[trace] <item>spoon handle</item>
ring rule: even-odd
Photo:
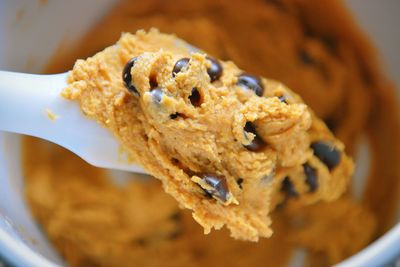
[[[89,119],[82,114],[78,103],[64,99],[60,94],[67,85],[66,81],[68,73],[49,75],[42,75],[19,73],[14,72],[0,71],[0,131],[4,131],[33,136],[47,140],[60,145],[75,153],[89,163],[99,167],[132,171],[140,173],[145,173],[142,168],[123,159],[120,151],[120,147],[116,139],[108,131],[93,120]]]

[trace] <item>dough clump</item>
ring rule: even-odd
[[[296,197],[298,202],[310,204],[319,200],[334,201],[345,191],[353,171],[353,162],[344,152],[344,145],[334,137],[322,121],[304,104],[299,96],[279,82],[247,74],[232,62],[218,60],[200,50],[194,50],[184,42],[172,35],[162,34],[156,28],[146,32],[141,30],[134,34],[125,33],[116,44],[85,60],[78,60],[70,74],[68,81],[69,85],[63,92],[64,97],[78,101],[84,114],[96,120],[112,132],[132,159],[144,167],[148,173],[161,180],[165,191],[174,197],[183,208],[192,210],[192,217],[209,233],[212,228],[219,229],[226,225],[233,238],[256,241],[261,237],[270,237],[272,233],[271,227],[270,212],[289,197]]]

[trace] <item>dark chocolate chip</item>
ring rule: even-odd
[[[318,158],[327,166],[329,170],[331,170],[337,166],[339,164],[341,155],[339,151],[332,145],[328,143],[326,143],[322,141],[316,141],[311,144],[311,148],[313,149],[314,153],[314,155]]]
[[[204,189],[207,193],[219,199],[224,202],[227,201],[229,195],[229,191],[227,183],[225,178],[222,176],[215,175],[215,174],[206,173],[198,176],[213,188],[210,190]]]
[[[285,95],[280,95],[282,96],[278,96],[278,99],[283,103],[288,104],[287,100],[287,96]]]
[[[324,119],[324,121],[327,127],[328,127],[334,134],[337,128],[337,123],[335,119],[333,118],[326,118],[328,119]]]
[[[182,214],[179,212],[174,212],[169,218],[171,219],[169,220],[176,221],[180,221],[182,217]]]
[[[369,85],[374,84],[374,76],[371,72],[367,66],[361,64],[360,69],[361,76],[365,84]]]
[[[160,104],[162,100],[164,94],[161,88],[156,88],[152,90],[151,89],[152,98],[155,103]]]
[[[331,76],[329,70],[326,65],[325,65],[320,61],[309,54],[309,52],[303,49],[301,50],[300,50],[298,55],[299,59],[303,64],[311,66],[317,68],[321,75],[326,81],[330,81],[331,78],[329,77]]]
[[[308,184],[310,193],[311,192],[314,192],[318,187],[318,179],[317,175],[316,170],[307,163],[306,162],[303,166],[303,169],[306,176],[306,183]]]
[[[219,79],[222,75],[223,69],[220,63],[216,59],[209,57],[207,57],[207,61],[208,59],[211,63],[211,65],[208,69],[207,67],[207,72],[210,78],[210,81],[213,82]]]
[[[185,119],[188,117],[186,115],[182,113],[177,112],[173,114],[170,114],[170,119],[175,119],[179,117]]]
[[[298,195],[298,194],[292,182],[289,177],[285,177],[282,183],[281,191],[285,193],[288,197],[297,197]]]
[[[156,75],[151,75],[149,81],[149,82],[151,89],[153,89],[157,87],[158,87],[158,83],[157,80]]]
[[[175,165],[176,165],[180,164],[180,161],[179,160],[175,158],[171,158],[171,162]]]
[[[280,202],[276,205],[275,210],[280,210],[284,208],[287,201],[287,198],[284,199],[284,200]]]
[[[141,95],[140,94],[134,85],[132,81],[131,70],[137,60],[137,57],[133,57],[135,58],[131,58],[126,64],[123,70],[122,77],[125,86],[128,90],[128,91],[137,96]]]
[[[247,145],[243,146],[246,148],[251,151],[258,152],[262,150],[265,146],[266,144],[257,133],[255,128],[254,124],[250,122],[246,122],[244,129],[244,131],[248,132],[249,133],[253,133],[255,136],[251,143]]]
[[[267,3],[269,3],[273,5],[277,8],[281,10],[284,10],[285,8],[285,4],[280,0],[267,0]]]
[[[236,181],[240,189],[242,189],[242,184],[244,180],[242,179],[244,178],[238,178]]]
[[[139,245],[140,246],[146,246],[148,242],[147,241],[145,238],[139,238],[135,240],[135,243]]]
[[[196,260],[200,259],[204,259],[207,254],[206,253],[204,248],[198,247],[194,247],[192,250],[192,254],[195,259]],[[200,262],[199,260],[198,262]]]
[[[202,188],[204,191],[205,195],[208,199],[212,199],[212,194]]]
[[[169,234],[168,234],[167,238],[170,240],[174,240],[178,238],[182,233],[182,231],[178,229],[174,231]]]
[[[299,57],[302,62],[307,65],[315,65],[319,63],[305,50],[303,48],[299,53]]]
[[[252,90],[256,95],[261,97],[263,95],[264,89],[261,81],[258,77],[248,74],[244,73],[238,76],[237,85],[241,86],[243,88],[250,90]]]
[[[324,44],[332,53],[336,53],[337,47],[337,43],[334,37],[328,36],[322,36],[320,38]]]
[[[201,97],[200,93],[197,88],[193,88],[190,97],[189,95],[189,99],[192,105],[196,107],[200,106],[201,104]]]
[[[173,113],[175,114],[171,114],[170,117],[172,119],[176,119],[179,115],[179,113]]]
[[[175,77],[177,73],[179,73],[183,68],[187,66],[190,60],[189,58],[183,58],[179,59],[175,64],[172,72],[172,77]]]

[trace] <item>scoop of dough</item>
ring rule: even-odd
[[[202,52],[193,53],[176,37],[152,30],[147,33],[139,30],[135,35],[127,33],[114,45],[85,60],[78,60],[69,76],[69,87],[64,90],[63,96],[80,102],[83,112],[110,130],[133,159],[140,164],[152,175],[162,181],[165,191],[173,196],[182,207],[192,210],[194,219],[204,227],[204,232],[209,233],[212,228],[219,229],[226,225],[234,238],[255,241],[262,237],[272,236],[269,213],[279,204],[291,197],[307,204],[320,200],[334,201],[345,190],[353,170],[353,162],[343,153],[344,147],[302,101],[300,97],[278,82],[250,75],[244,72],[231,62],[219,61]]]

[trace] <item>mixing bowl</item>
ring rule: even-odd
[[[106,0],[34,1],[10,0],[0,2],[0,69],[31,72],[40,72],[44,65],[55,52],[72,44],[88,30],[98,19],[102,17],[115,2]],[[0,132],[0,255],[8,262],[17,266],[57,266],[65,264],[36,223],[30,213],[23,196],[23,182],[22,167],[20,162],[21,150],[20,136],[13,134]],[[371,37],[380,51],[385,63],[388,73],[400,89],[400,54],[397,49],[400,45],[400,37],[397,28],[400,24],[400,19],[397,13],[400,8],[400,2],[396,0],[377,1],[373,0],[350,0],[346,2],[354,12],[357,19]],[[400,255],[400,222],[388,232],[369,246],[355,255],[339,264],[337,266],[380,266],[395,261],[396,257]],[[357,197],[362,191],[363,182],[366,176],[368,165],[368,147],[361,145],[356,161],[355,188],[354,193]],[[291,261],[297,266],[301,265],[301,259]]]

